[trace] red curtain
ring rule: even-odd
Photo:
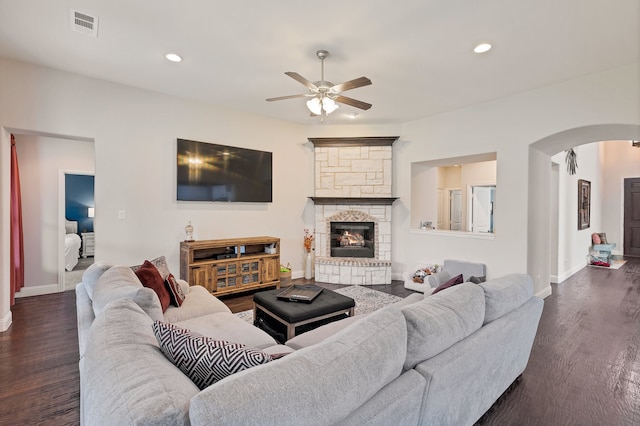
[[[18,161],[14,136],[12,133],[11,138],[11,175],[10,208],[10,254],[11,272],[10,281],[11,289],[10,293],[11,297],[11,306],[15,305],[15,293],[19,291],[24,285],[24,259],[23,236],[22,213],[20,183],[19,176]]]

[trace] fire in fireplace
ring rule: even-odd
[[[331,240],[331,245],[330,249],[331,257],[351,257],[374,258],[375,254],[374,233],[374,222],[330,222]]]

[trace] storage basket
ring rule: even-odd
[[[280,287],[287,287],[291,285],[291,277],[292,273],[291,270],[291,266],[288,262],[287,266],[281,265],[281,268],[285,268],[289,271],[284,271],[280,270]]]

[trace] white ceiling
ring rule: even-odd
[[[374,104],[367,112],[343,105],[324,122],[328,124],[402,123],[640,61],[640,0],[395,0],[329,0],[319,1],[283,0],[224,0],[0,0],[0,56],[254,113],[302,124],[319,124],[319,118],[310,118],[302,98],[266,103],[266,98],[307,92],[305,87],[283,73],[294,70],[312,81],[320,80],[320,62],[315,55],[317,49],[327,49],[331,55],[325,62],[325,79],[337,83],[366,75],[374,84],[349,91],[344,95]],[[100,18],[97,39],[70,30],[71,8]],[[483,40],[495,45],[486,55],[473,54],[472,48]],[[177,52],[185,58],[179,65],[164,60],[164,53]],[[355,120],[345,116],[353,112],[360,112]]]

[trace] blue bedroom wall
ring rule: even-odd
[[[78,221],[78,233],[85,232],[93,232],[93,218],[88,218],[88,207],[94,207],[94,176],[85,175],[65,174],[65,215],[67,220]]]

